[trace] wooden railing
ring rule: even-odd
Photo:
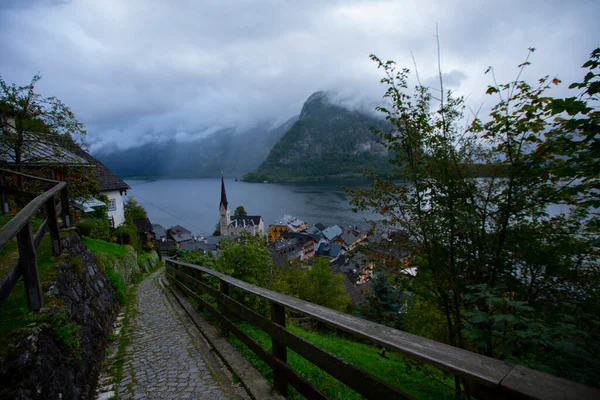
[[[59,224],[58,216],[62,215],[63,225],[69,226],[69,203],[66,183],[37,177],[0,168],[0,196],[2,203],[2,210],[6,213],[7,196],[12,195],[18,197],[34,198],[25,206],[0,229],[0,251],[13,239],[17,237],[18,259],[8,274],[0,278],[0,307],[2,306],[21,276],[23,277],[28,305],[31,310],[37,311],[43,306],[43,299],[37,262],[37,250],[46,232],[50,233],[54,255],[60,254],[61,250]],[[53,187],[38,195],[9,186],[6,181],[6,175],[18,176],[21,181],[25,180],[48,184]],[[35,234],[33,234],[31,220],[41,209],[45,210],[46,217]],[[57,203],[57,196],[61,197]]]
[[[360,394],[371,399],[407,399],[412,397],[403,391],[296,335],[286,328],[286,309],[315,319],[325,324],[413,359],[418,360],[465,379],[471,388],[475,398],[512,399],[600,399],[600,391],[596,389],[544,373],[491,358],[384,326],[247,283],[204,267],[185,263],[171,259],[165,259],[168,278],[187,295],[197,301],[200,307],[219,321],[223,330],[234,334],[262,360],[273,369],[274,387],[287,398],[289,384],[308,399],[327,399],[326,395],[287,364],[287,347]],[[231,287],[267,300],[270,304],[270,320],[229,296]],[[247,321],[272,336],[272,351],[268,351],[237,327],[232,316]],[[220,304],[215,308],[203,298],[203,294],[209,295]],[[219,280],[219,291],[209,284],[208,279]]]

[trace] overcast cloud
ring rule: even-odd
[[[69,105],[88,129],[88,142],[97,148],[112,143],[124,147],[175,135],[184,139],[229,127],[245,128],[260,121],[282,121],[300,112],[301,105],[310,94],[318,90],[337,91],[339,100],[348,105],[373,107],[386,89],[379,83],[380,72],[368,56],[372,53],[413,69],[412,50],[423,82],[434,84],[437,67],[435,30],[438,23],[442,50],[442,66],[447,86],[467,97],[473,108],[490,101],[483,94],[491,76],[483,74],[490,64],[501,82],[515,77],[517,65],[523,61],[528,47],[537,47],[525,77],[533,79],[546,74],[556,75],[566,83],[557,92],[565,93],[567,85],[583,76],[580,67],[594,48],[600,46],[600,0],[445,1],[441,0],[382,1],[184,0],[0,0],[0,75],[7,81],[25,85],[37,71],[44,76],[37,89],[45,95],[55,95]]]

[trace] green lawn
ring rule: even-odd
[[[322,348],[388,382],[415,397],[421,399],[454,399],[453,386],[453,379],[444,376],[443,372],[427,367],[411,367],[403,357],[394,353],[387,353],[388,359],[383,358],[378,354],[382,351],[375,346],[354,342],[332,333],[318,333],[291,326],[290,330]],[[299,355],[288,349],[288,362],[290,366],[323,391],[330,397],[336,399],[362,399],[363,397],[335,379]],[[230,334],[228,338],[241,353],[272,383],[272,370],[241,342],[234,336]],[[242,330],[265,348],[271,350],[271,339],[269,335],[248,323],[239,323]],[[304,398],[290,387],[290,399]]]
[[[84,236],[81,239],[88,249],[94,253],[104,253],[109,254],[115,256],[122,256],[127,254],[127,247],[113,243],[110,243],[103,240],[95,239]]]
[[[5,351],[9,342],[13,340],[19,329],[31,323],[36,322],[39,314],[28,310],[22,277],[14,288],[4,304],[0,308],[0,354]],[[46,233],[37,251],[38,268],[42,285],[42,293],[46,292],[52,279],[53,266],[56,264],[53,256],[50,237]],[[3,272],[0,276],[1,278],[10,269],[18,257],[16,240],[12,239],[0,252],[0,262]],[[35,218],[32,222],[32,229],[35,232],[43,221]],[[4,226],[11,218],[3,215],[0,219],[0,226]]]

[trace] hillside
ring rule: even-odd
[[[360,177],[364,167],[383,174],[389,170],[388,155],[386,149],[377,142],[377,136],[371,132],[371,127],[386,128],[385,121],[360,112],[346,109],[331,102],[327,93],[317,91],[306,100],[298,119],[270,151],[266,159],[254,173],[246,174],[243,179],[247,181],[311,181],[324,179]]]
[[[226,170],[229,175],[241,175],[246,172],[255,170],[266,157],[272,147],[284,134],[291,125],[297,120],[297,116],[272,129],[266,124],[260,124],[243,133],[236,133],[234,129],[226,129],[218,131],[209,136],[189,142],[179,142],[173,139],[160,142],[150,142],[137,147],[121,150],[117,149],[95,152],[94,156],[106,165],[117,174],[124,177],[145,177],[149,178],[166,177],[175,177],[184,178],[217,176],[221,170]]]

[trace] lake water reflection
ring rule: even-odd
[[[227,195],[232,214],[236,206],[243,205],[249,215],[261,215],[267,227],[285,214],[294,215],[310,224],[320,222],[326,225],[340,224],[344,226],[353,225],[366,226],[365,219],[377,219],[378,216],[368,212],[354,214],[350,209],[349,201],[343,189],[337,183],[299,184],[248,183],[225,179]],[[152,222],[160,224],[166,228],[179,224],[189,229],[195,234],[211,235],[218,220],[218,210],[220,198],[220,179],[165,179],[153,181],[126,180],[131,187],[128,194],[145,207]]]

